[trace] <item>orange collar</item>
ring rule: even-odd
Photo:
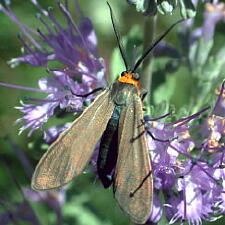
[[[135,86],[139,91],[140,89],[140,81],[135,80],[133,77],[131,72],[125,72],[124,75],[119,77],[118,80],[119,82],[124,83],[131,84]]]

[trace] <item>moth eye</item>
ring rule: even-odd
[[[133,73],[133,79],[138,80],[140,79],[140,77],[138,73]]]
[[[124,70],[121,74],[121,76],[125,76],[126,72]]]

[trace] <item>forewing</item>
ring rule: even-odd
[[[149,216],[152,207],[153,185],[150,160],[149,154],[147,146],[146,137],[144,133],[143,116],[142,104],[141,100],[137,95],[133,95],[131,100],[127,107],[124,107],[121,114],[119,125],[119,149],[115,175],[114,188],[114,194],[121,208],[130,215],[132,221],[140,224],[145,223]]]
[[[82,114],[82,115],[75,120],[69,129],[62,133],[59,137],[50,147],[40,160],[36,168],[32,178],[32,188],[38,190],[43,190],[61,187],[73,179],[73,177],[80,174],[91,157],[96,144],[100,138],[106,127],[107,123],[111,116],[114,108],[114,103],[111,101],[109,91],[105,90],[93,102]]]

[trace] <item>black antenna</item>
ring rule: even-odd
[[[169,27],[164,33],[159,36],[153,44],[151,44],[151,45],[143,54],[137,61],[134,66],[134,67],[131,72],[134,73],[140,65],[148,55],[158,44],[175,26],[179,23],[183,22],[185,20],[180,20],[176,22]]]
[[[110,14],[113,27],[114,31],[117,41],[121,55],[124,62],[125,68],[126,66],[126,71],[128,71],[128,65],[125,51],[122,43],[121,38],[119,31],[116,26],[115,17],[113,13],[113,11],[108,1],[107,2],[108,6],[110,10]]]

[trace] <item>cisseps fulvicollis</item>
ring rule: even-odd
[[[93,153],[96,144],[101,137],[99,155],[97,164],[99,177],[104,186],[107,187],[113,184],[114,195],[120,206],[130,216],[132,221],[141,224],[146,222],[151,211],[153,198],[153,178],[151,172],[151,163],[145,135],[145,129],[143,125],[143,113],[139,75],[135,72],[146,57],[151,51],[179,21],[170,26],[143,54],[136,62],[133,68],[129,68],[124,49],[121,43],[120,37],[115,25],[114,17],[110,6],[108,2],[112,22],[121,55],[123,59],[126,69],[114,83],[99,94],[90,106],[86,108],[80,117],[74,121],[70,128],[63,132],[56,141],[49,148],[38,163],[32,178],[32,188],[36,190],[45,190],[59,188],[71,181],[76,176],[80,174],[90,159]]]

